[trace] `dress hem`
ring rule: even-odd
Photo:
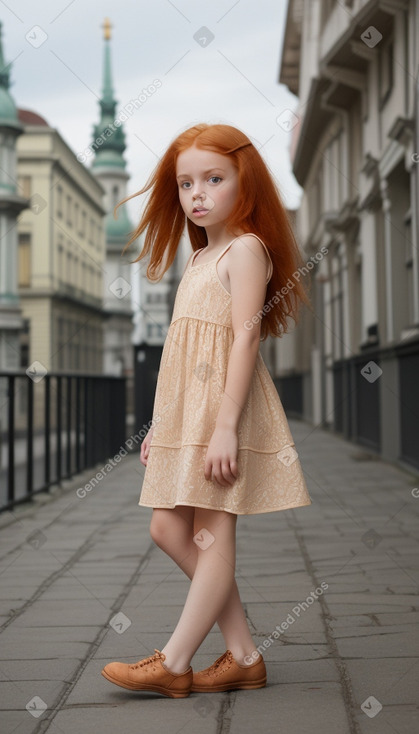
[[[247,445],[241,446],[238,447],[238,451],[246,450],[261,454],[276,454],[286,449],[291,447],[296,448],[294,443],[292,444],[288,443],[283,446],[279,449],[271,450],[264,450],[251,447]],[[208,448],[209,444],[204,442],[201,443],[197,442],[185,443],[180,446],[176,446],[157,443],[150,443],[150,449],[154,447],[165,448],[179,450],[187,446],[195,446],[206,447]]]
[[[250,515],[267,513],[307,506],[312,505],[312,500],[296,504],[294,503],[289,503],[280,507],[274,507],[267,509],[262,509],[251,512],[242,512],[236,511],[230,508],[222,507],[215,507],[194,502],[192,503],[179,501],[171,505],[158,505],[154,503],[146,503],[142,501],[137,502],[139,506],[150,507],[154,509],[174,509],[176,506],[181,505],[191,507],[197,507],[205,509],[209,509],[219,511],[223,511],[238,515]]]

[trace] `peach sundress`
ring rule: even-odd
[[[214,481],[205,479],[204,464],[208,445],[212,435],[223,394],[230,351],[233,343],[231,296],[220,281],[217,270],[217,263],[235,240],[231,241],[214,261],[194,264],[198,249],[189,260],[177,290],[172,317],[162,352],[153,407],[154,430],[138,505],[156,508],[172,508],[179,504],[225,511],[240,515],[263,513],[310,505],[311,501],[285,413],[277,391],[259,349],[246,406],[241,415],[238,432],[238,477],[230,487],[221,487]],[[260,239],[269,257],[268,283],[272,274],[272,265],[267,248]]]

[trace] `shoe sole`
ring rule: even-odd
[[[258,680],[252,681],[243,681],[233,682],[229,684],[222,684],[211,686],[202,685],[196,684],[192,684],[191,692],[219,692],[237,689],[241,689],[248,690],[261,688],[266,686],[267,678],[266,676],[263,678]]]
[[[143,690],[156,692],[171,698],[181,698],[189,696],[190,690],[184,691],[170,691],[170,689],[151,684],[143,684],[138,687],[134,685],[125,683],[112,677],[102,670],[101,673],[104,678],[113,683],[128,690],[139,691]]]

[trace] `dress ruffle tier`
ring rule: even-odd
[[[171,322],[163,348],[155,395],[153,417],[155,424],[139,504],[156,508],[172,508],[179,504],[227,511],[237,514],[254,514],[292,508],[312,504],[284,410],[275,386],[259,351],[245,408],[241,415],[238,432],[238,477],[231,487],[221,487],[214,481],[206,479],[204,473],[205,458],[223,395],[229,356],[233,341],[231,317],[231,296],[219,280],[216,264],[232,243],[213,261],[187,267],[177,291]]]

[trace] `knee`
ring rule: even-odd
[[[150,535],[155,544],[162,548],[167,544],[168,530],[169,532],[168,522],[167,518],[163,516],[161,512],[154,510],[153,513],[150,524]]]

